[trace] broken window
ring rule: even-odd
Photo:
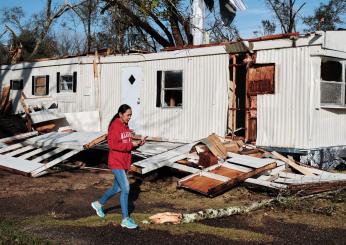
[[[42,96],[50,94],[49,93],[49,77],[48,75],[46,76],[33,76],[32,79],[32,95],[38,96]]]
[[[180,69],[176,71],[158,71],[157,74],[157,107],[162,107],[164,108],[169,107],[182,107],[183,82],[183,73]]]
[[[321,75],[320,94],[320,101],[322,105],[329,106],[346,106],[346,98],[345,93],[346,89],[345,84],[345,75],[343,75],[343,70],[345,70],[344,65],[345,67],[345,62],[335,59],[323,57],[321,61],[321,66],[320,71]]]
[[[335,61],[322,59],[321,66],[321,79],[325,81],[334,81],[341,82],[342,80],[342,63],[338,61]]]
[[[10,89],[13,90],[22,90],[23,88],[23,79],[19,80],[10,80]]]

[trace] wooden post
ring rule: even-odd
[[[232,75],[232,86],[231,84],[232,90],[232,107],[231,105],[232,113],[232,138],[236,137],[235,136],[234,132],[236,127],[236,118],[235,114],[236,110],[236,74],[236,56],[234,55],[232,55],[232,65],[233,63],[232,70],[233,70]]]

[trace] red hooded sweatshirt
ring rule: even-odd
[[[108,165],[110,169],[122,169],[129,170],[132,161],[131,156],[131,151],[133,147],[131,135],[131,132],[128,126],[122,122],[120,118],[116,118],[111,124],[108,131],[108,140],[109,150]]]

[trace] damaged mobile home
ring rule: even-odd
[[[134,114],[131,127],[135,129],[136,133],[178,142],[191,142],[206,137],[212,132],[222,136],[230,134],[242,137],[258,146],[274,149],[278,151],[303,154],[302,161],[315,165],[321,165],[343,155],[346,144],[346,129],[344,125],[346,117],[346,47],[345,43],[346,31],[328,31],[301,35],[297,33],[258,38],[240,42],[199,46],[177,49],[167,49],[159,53],[100,56],[83,56],[10,65],[1,67],[0,81],[2,86],[11,85],[11,96],[15,113],[23,110],[19,102],[21,91],[30,99],[39,100],[50,98],[55,101],[59,111],[65,113],[96,112],[99,127],[90,126],[88,130],[105,131],[109,121],[120,104],[127,103],[133,108]],[[82,118],[84,122],[88,122],[89,118]]]

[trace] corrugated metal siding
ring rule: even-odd
[[[271,95],[258,95],[257,132],[257,145],[264,146],[282,147],[303,148],[309,148],[310,111],[311,111],[310,92],[312,82],[311,73],[311,60],[310,55],[312,47],[301,47],[295,48],[278,49],[258,51],[256,63],[276,63],[276,77],[275,94]]]
[[[320,98],[319,93],[316,93],[315,105],[312,109],[312,118],[311,139],[311,148],[324,147],[346,145],[346,129],[345,125],[346,119],[346,109],[331,109],[321,108],[319,104],[319,100]],[[314,57],[313,72],[313,78],[315,85],[315,90],[319,91],[320,85],[320,71],[321,57]]]
[[[20,69],[11,70],[7,72],[2,69],[0,80],[2,82],[2,86],[9,84],[11,79],[23,79],[24,85],[23,91],[28,98],[36,98],[32,94],[32,76],[42,76],[49,75],[49,96],[56,100],[57,99],[59,111],[64,112],[91,111],[96,109],[95,108],[92,97],[93,91],[89,97],[85,95],[86,88],[93,88],[92,65],[82,65],[74,64],[70,65],[61,65]],[[77,93],[68,92],[64,93],[64,92],[57,93],[56,84],[57,86],[57,72],[60,72],[61,75],[66,74],[71,74],[76,71],[77,73]],[[11,97],[14,101],[13,108],[15,112],[23,111],[19,101],[21,90],[17,91],[11,91]]]
[[[152,60],[144,62],[132,63],[127,63],[102,64],[101,93],[101,116],[102,130],[106,129],[109,121],[116,112],[121,103],[121,68],[128,66],[138,66],[142,67],[144,80],[141,93],[140,125],[141,129],[138,133],[145,135],[155,136],[173,140],[188,142],[202,138],[214,132],[220,135],[224,135],[226,131],[227,115],[227,108],[228,100],[227,96],[229,76],[228,67],[228,54],[189,57],[187,56],[174,59]],[[183,70],[183,108],[167,108],[165,109],[156,107],[156,75],[158,70]]]

